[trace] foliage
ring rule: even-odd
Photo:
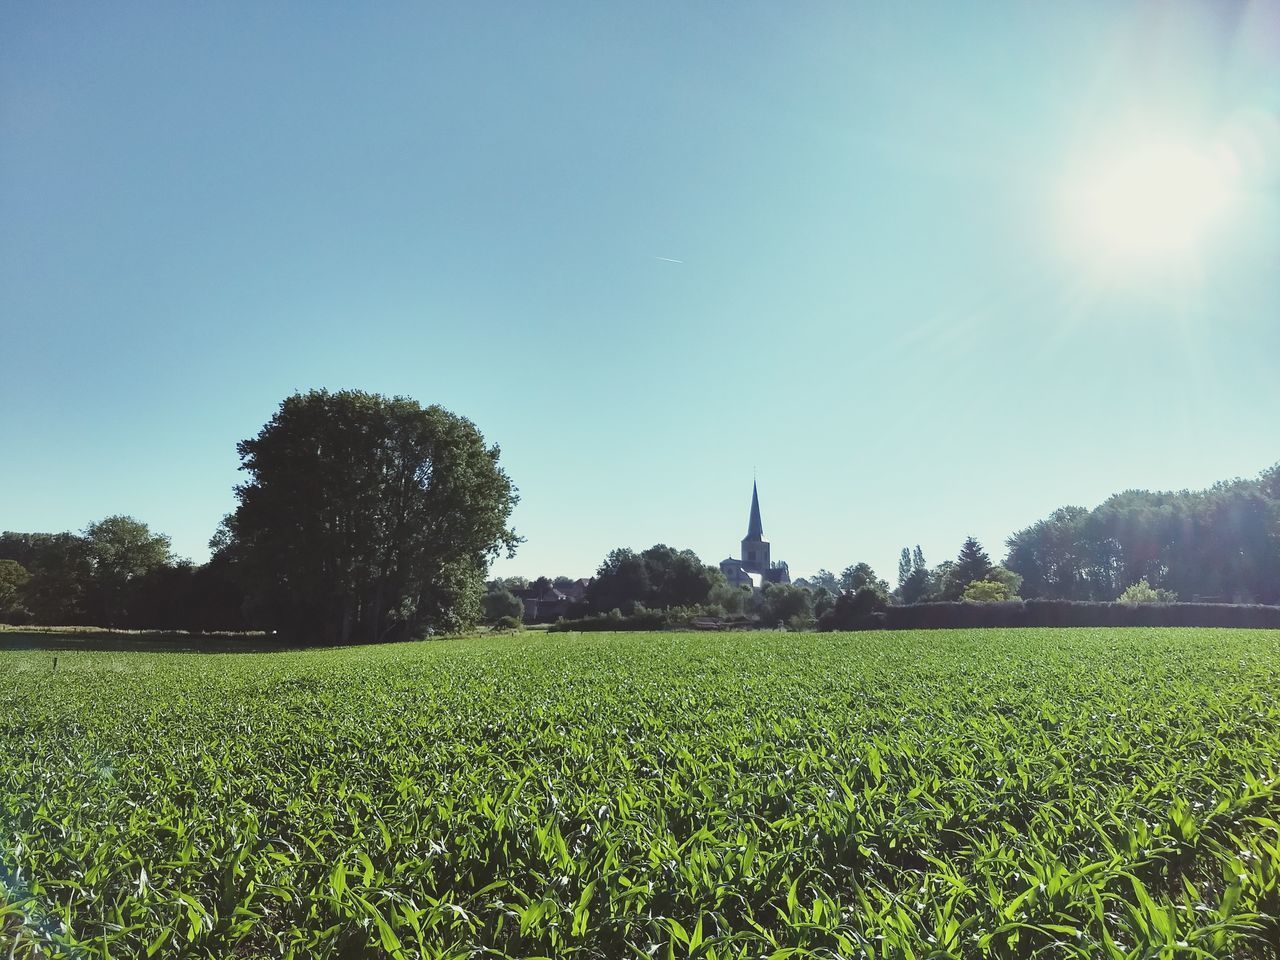
[[[962,598],[967,601],[987,603],[994,602],[1002,602],[1016,599],[1016,595],[1011,595],[1008,585],[997,580],[980,580],[969,583],[965,588]]]
[[[721,576],[718,582],[712,587],[707,596],[707,606],[719,608],[720,612],[727,614],[742,614],[751,595],[751,588],[744,586],[737,586],[730,584]]]
[[[484,596],[482,602],[483,620],[488,623],[495,623],[504,618],[522,619],[524,608],[522,601],[503,586],[496,589],[490,589]]]
[[[1022,582],[1022,576],[1002,565],[995,565],[987,576],[987,579],[1000,583],[1005,587],[1007,599],[1014,600],[1019,599]]]
[[[977,540],[971,536],[966,538],[953,568],[947,590],[948,594],[942,599],[957,599],[971,583],[986,579],[993,569],[993,565],[988,555]]]
[[[712,590],[726,583],[718,568],[704,565],[692,550],[678,550],[660,543],[640,553],[624,547],[613,550],[601,564],[586,593],[587,605],[593,613],[603,613],[616,608],[628,613],[638,605],[653,609],[663,609],[675,606],[689,606],[707,603]]]
[[[519,616],[505,615],[497,618],[493,624],[494,628],[500,630],[519,630],[523,629],[523,621]]]
[[[1018,591],[1022,581],[1019,575],[1002,566],[993,566],[984,579],[971,581],[963,588],[962,599],[967,601],[987,603],[1013,601],[1019,599]]]
[[[869,587],[882,597],[887,599],[889,592],[889,587],[886,581],[878,577],[872,567],[863,561],[845,568],[841,575],[839,581],[840,590],[847,593],[855,593],[864,587]]]
[[[0,559],[0,623],[23,623],[29,615],[23,603],[24,591],[31,578],[26,568],[16,561],[8,559]]]
[[[93,572],[86,595],[87,615],[90,622],[105,626],[125,626],[132,591],[149,573],[173,564],[169,537],[163,534],[153,534],[146,524],[131,517],[116,515],[91,524],[85,530],[82,537],[88,560]]]
[[[228,555],[217,551],[207,564],[197,565],[172,559],[167,536],[151,533],[146,524],[127,517],[111,517],[87,527],[83,534],[26,534],[7,532],[0,536],[0,552],[25,557],[31,576],[21,592],[24,616],[41,625],[87,625],[201,631],[242,631],[248,626],[243,613],[244,597]]]
[[[278,957],[454,960],[465,956],[788,958],[1274,958],[1280,754],[1280,649],[1263,632],[1055,630],[831,635],[789,634],[510,637],[263,655],[62,654],[55,674],[48,653],[0,652],[2,853],[0,952],[55,957]]]
[[[759,618],[762,623],[769,626],[780,624],[810,624],[813,619],[812,594],[808,589],[787,584],[766,583],[759,597]]]
[[[1009,537],[1006,565],[1024,577],[1023,595],[1033,597],[1110,600],[1139,579],[1188,599],[1280,603],[1280,463],[1254,481],[1232,480],[1201,491],[1159,492],[1132,490],[1113,496],[1093,511],[1078,507],[1063,508]]]
[[[804,585],[815,591],[823,589],[834,595],[840,592],[839,580],[835,574],[824,568],[818,570],[815,574],[805,579],[803,584],[797,581],[798,585]]]
[[[237,510],[226,519],[226,549],[236,559],[257,620],[288,635],[324,642],[372,641],[406,636],[423,629],[453,629],[478,619],[484,568],[502,548],[513,552],[517,539],[506,523],[518,497],[498,463],[499,448],[487,445],[474,424],[439,407],[357,391],[313,391],[288,397],[258,435],[237,445],[248,481],[236,487]]]
[[[955,584],[953,573],[955,565],[954,561],[947,560],[941,562],[929,571],[923,595],[919,600],[929,602],[938,602],[947,597],[953,597],[958,598],[963,589]]]
[[[1177,602],[1178,598],[1175,592],[1153,588],[1144,578],[1131,585],[1118,598],[1119,603],[1136,604],[1171,603]]]
[[[899,603],[910,604],[919,602],[925,598],[929,590],[929,571],[921,547],[917,544],[912,552],[906,546],[902,550],[899,563],[899,579],[895,594]]]
[[[873,586],[865,585],[853,593],[842,593],[837,597],[833,606],[820,617],[817,628],[824,631],[839,630],[864,629],[880,625],[885,612],[888,608],[886,599],[882,593]]]
[[[24,591],[24,604],[37,624],[62,625],[75,625],[88,623],[87,597],[91,592],[93,569],[87,546],[82,538],[70,533],[33,536],[32,561],[28,567],[31,577]]]

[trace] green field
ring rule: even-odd
[[[0,955],[58,957],[848,957],[1277,957],[1280,953],[1280,632],[1212,630],[1029,630],[823,635],[567,634],[265,654],[58,652],[0,651],[0,905]]]

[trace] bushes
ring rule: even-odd
[[[825,615],[819,622],[819,630],[873,629],[880,627],[897,630],[918,629],[1023,627],[1124,627],[1141,626],[1164,627],[1236,627],[1280,629],[1280,606],[1174,603],[1104,603],[1058,600],[1031,600],[1006,602],[948,602],[889,607],[878,615],[852,615],[847,603],[844,615]]]
[[[694,619],[705,615],[704,609],[697,607],[674,607],[664,610],[650,610],[637,603],[633,612],[625,615],[616,608],[603,615],[588,616],[577,619],[561,619],[548,628],[548,632],[561,632],[632,631],[659,630],[671,627],[687,625]]]
[[[1130,604],[1172,603],[1177,603],[1178,594],[1174,591],[1153,588],[1146,579],[1142,579],[1127,588],[1118,598],[1118,602]]]
[[[854,593],[842,593],[836,600],[834,606],[819,618],[817,626],[821,631],[844,630],[877,629],[885,625],[885,612],[888,608],[883,596],[874,586],[862,586]]]

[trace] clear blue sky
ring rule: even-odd
[[[900,546],[920,543],[931,563],[953,556],[968,533],[1002,556],[1004,537],[1063,504],[1092,505],[1124,487],[1179,488],[1257,472],[1280,455],[1280,4],[1105,3],[18,4],[0,10],[0,529],[60,531],[126,512],[171,535],[177,552],[201,559],[238,476],[235,442],[256,432],[288,392],[320,386],[402,394],[470,416],[495,443],[523,498],[513,521],[528,542],[497,573],[588,575],[615,545],[691,547],[710,563],[738,550],[757,469],[766,535],[797,575],[867,559],[891,580]],[[1134,222],[1069,227],[1062,198],[1155,143],[1226,159],[1228,185],[1177,250],[1132,250]]]

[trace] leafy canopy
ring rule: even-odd
[[[487,445],[475,424],[440,407],[353,390],[332,393],[321,390],[289,397],[257,436],[239,443],[238,450],[249,480],[235,488],[238,505],[217,542],[226,545],[242,573],[257,619],[287,633],[331,642],[378,641],[423,630],[455,628],[478,618],[484,569],[502,548],[512,553],[519,540],[507,524],[518,495],[499,463],[499,447]]]

